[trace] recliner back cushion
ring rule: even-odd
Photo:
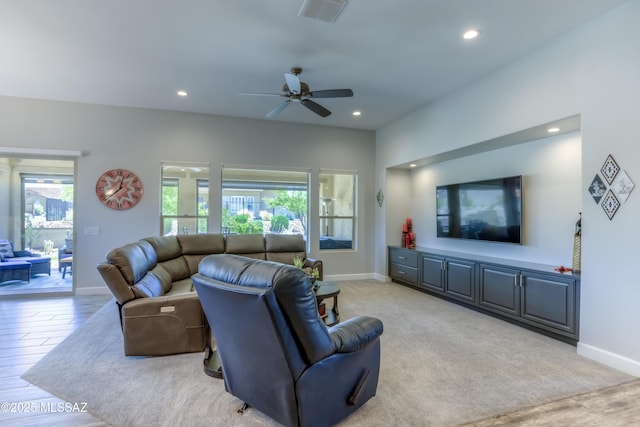
[[[159,266],[166,270],[166,271],[170,276],[173,282],[185,279],[191,277],[191,272],[187,263],[184,257],[180,255],[180,257],[162,262],[157,263]]]
[[[158,262],[169,260],[182,256],[182,250],[176,236],[157,236],[155,237],[147,237],[142,240],[149,242],[154,249],[157,257]]]
[[[173,281],[171,276],[165,268],[160,265],[156,265],[150,272],[152,274],[158,279],[162,286],[163,293],[167,293],[173,289]]]
[[[155,297],[164,295],[165,292],[161,283],[155,275],[149,272],[140,280],[132,286],[132,289],[136,298],[149,297]]]
[[[256,234],[232,235],[234,234],[226,236],[226,246],[225,253],[230,254],[235,254],[247,257],[265,260],[265,246],[263,234]]]
[[[326,326],[318,315],[316,299],[308,280],[300,269],[264,261],[249,260],[232,255],[211,255],[202,261],[199,267],[199,274],[206,277],[222,282],[249,288],[272,288],[278,303],[278,307],[289,321],[289,326],[294,331],[294,335],[299,343],[305,359],[308,364],[313,364],[336,351]],[[198,276],[193,276],[196,281]]]
[[[153,267],[150,263],[144,250],[138,243],[131,243],[109,251],[106,257],[108,263],[114,265],[118,268],[128,284],[131,286],[143,278],[149,269]]]
[[[143,251],[147,258],[150,269],[155,267],[158,261],[157,255],[155,250],[153,246],[147,241],[143,240],[139,240],[137,243]]]
[[[158,261],[158,265],[165,269],[173,281],[181,280],[190,277],[191,273],[188,265],[182,254],[182,249],[178,240],[177,236],[157,236],[144,238],[143,240],[149,242],[154,249],[156,253]]]

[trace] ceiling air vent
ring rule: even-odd
[[[327,22],[333,23],[336,21],[348,2],[347,0],[305,0],[299,12],[298,16],[300,16]]]

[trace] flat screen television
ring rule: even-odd
[[[440,186],[436,187],[437,225],[437,236],[442,237],[522,244],[522,176],[507,177]]]

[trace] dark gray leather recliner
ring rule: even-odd
[[[329,426],[338,422],[359,408],[376,393],[380,362],[380,336],[383,330],[382,322],[375,318],[363,316],[350,319],[328,329],[318,315],[316,301],[310,282],[301,270],[287,265],[232,255],[209,255],[199,263],[199,272],[192,279],[217,343],[227,392],[286,426]]]

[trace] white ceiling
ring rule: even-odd
[[[280,92],[284,75],[293,65],[304,68],[301,77],[313,90],[352,88],[354,98],[316,100],[334,113],[325,119],[298,105],[292,105],[274,120],[366,129],[376,129],[459,86],[464,85],[494,69],[548,43],[626,0],[350,0],[341,17],[333,24],[297,16],[302,0],[0,0],[0,95],[214,114],[262,119],[279,102],[280,98],[238,96],[239,92]],[[480,28],[481,36],[472,42],[462,40],[461,33],[470,27]],[[185,99],[175,95],[179,88],[190,92]],[[355,119],[350,112],[361,109],[363,115]]]

